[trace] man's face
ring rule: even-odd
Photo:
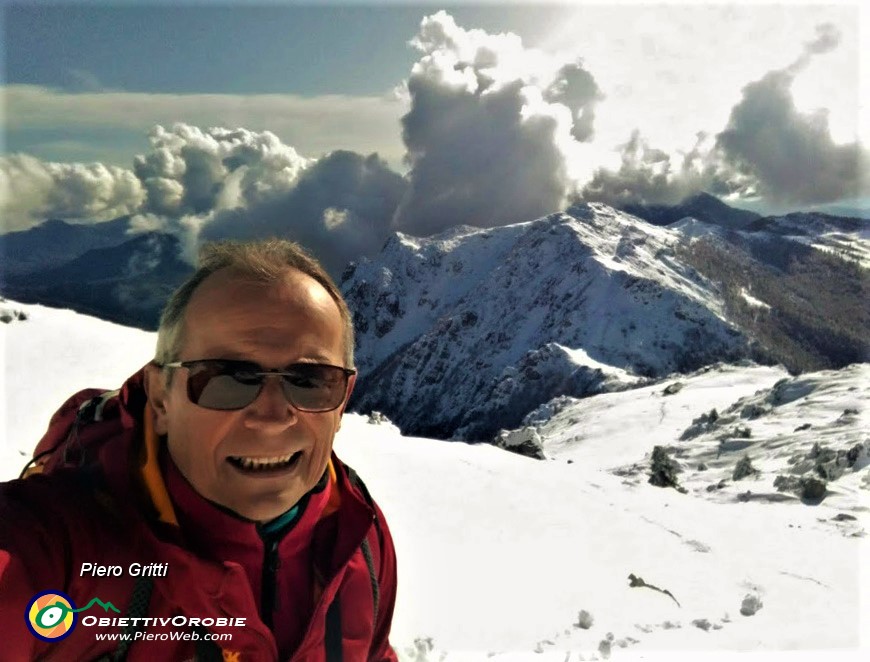
[[[192,403],[186,394],[188,369],[177,368],[168,387],[159,369],[149,365],[147,377],[149,399],[156,412],[156,431],[166,435],[170,454],[183,475],[202,496],[254,521],[267,521],[288,510],[319,481],[325,471],[345,404],[333,411],[319,413],[301,412],[287,402],[278,379],[270,376],[256,400],[243,409],[231,411],[208,410]],[[267,369],[283,368],[293,363],[311,362],[344,366],[343,323],[336,303],[319,283],[299,271],[289,270],[281,283],[270,285],[245,280],[228,268],[210,275],[195,291],[184,318],[184,342],[178,360],[228,359],[252,361]],[[243,468],[247,460],[276,461],[301,451],[299,458],[291,466],[267,471]],[[348,396],[355,380],[351,376],[348,389]]]

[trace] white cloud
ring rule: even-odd
[[[735,167],[758,180],[760,192],[772,203],[825,203],[848,197],[856,197],[870,190],[870,153],[857,142],[837,145],[831,137],[827,111],[819,110],[813,113],[802,113],[795,106],[792,89],[795,78],[805,70],[812,59],[836,49],[842,36],[832,24],[816,25],[816,38],[804,45],[804,50],[795,61],[783,69],[769,72],[759,80],[745,86],[739,103],[732,109],[727,126],[717,137],[717,145],[723,153],[723,158]]]
[[[524,47],[520,38],[513,34],[491,34],[479,29],[464,30],[443,10],[425,18],[411,44],[422,52],[405,86],[412,108],[401,120],[410,169],[408,191],[397,212],[393,225],[407,232],[428,235],[461,223],[487,227],[527,220],[560,209],[573,185],[567,163],[577,138],[589,139],[593,132],[593,108],[601,96],[593,77],[577,62],[554,59],[540,51]]]
[[[323,224],[327,230],[335,230],[347,222],[349,215],[348,211],[344,209],[338,209],[330,206],[329,208],[325,209],[322,216]]]
[[[723,160],[710,137],[702,133],[697,136],[695,145],[689,152],[672,154],[651,145],[641,136],[639,131],[634,131],[628,142],[621,146],[621,163],[617,169],[599,168],[581,192],[584,199],[599,201],[618,206],[628,203],[657,204],[677,204],[685,198],[700,191],[706,191],[721,196],[741,195],[748,196],[755,194],[755,179],[739,172]]]
[[[337,277],[349,261],[376,252],[389,234],[391,219],[406,188],[406,181],[375,154],[367,156],[341,149],[317,159],[305,159],[273,133],[215,127],[206,129],[178,122],[169,129],[156,125],[149,134],[151,149],[135,158],[133,171],[99,164],[60,164],[45,162],[28,155],[16,155],[0,160],[0,184],[4,193],[4,213],[10,229],[25,229],[51,216],[95,221],[132,213],[130,234],[158,231],[176,235],[182,243],[186,259],[194,260],[201,240],[279,236],[297,240],[314,252]]]
[[[310,164],[291,147],[284,144],[271,132],[255,132],[244,129],[211,128],[204,130],[194,126],[178,123],[168,130],[158,125],[150,132],[151,151],[135,158],[133,169],[148,193],[146,209],[154,213],[176,217],[185,214],[202,214],[217,210],[244,207],[266,200],[291,190],[300,172]]]
[[[636,129],[629,141],[620,147],[621,163],[617,169],[600,167],[583,190],[583,197],[619,205],[628,202],[673,204],[693,193],[704,190],[717,195],[761,196],[766,207],[829,202],[844,198],[853,198],[870,189],[870,154],[857,142],[838,144],[832,138],[826,110],[807,113],[797,110],[792,91],[793,83],[810,65],[814,59],[835,50],[840,42],[840,33],[831,23],[817,25],[815,39],[804,44],[803,49],[793,61],[744,86],[740,100],[732,107],[726,124],[712,142],[706,134],[700,133],[698,142],[685,154],[654,148]]]
[[[24,229],[47,218],[105,220],[137,211],[145,200],[145,190],[132,171],[102,164],[60,163],[44,162],[25,154],[14,154],[7,157],[0,157],[0,206],[6,231]]]

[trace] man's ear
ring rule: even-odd
[[[152,362],[145,366],[144,381],[144,386],[148,400],[155,414],[155,430],[158,435],[166,435],[168,431],[168,425],[166,411],[166,383],[165,376],[162,369]]]

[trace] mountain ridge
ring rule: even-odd
[[[565,394],[579,396],[625,386],[625,382],[696,368],[719,357],[735,361],[751,355],[750,339],[723,317],[713,283],[673,259],[671,251],[681,236],[594,202],[526,223],[485,230],[476,228],[425,239],[393,238],[375,261],[363,261],[346,271],[341,287],[354,313],[360,313],[358,365],[371,372],[360,380],[351,406],[382,411],[409,433],[487,441],[496,431],[496,424],[518,423],[524,414],[553,397]]]

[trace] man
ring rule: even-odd
[[[206,244],[196,273],[171,297],[161,318],[155,360],[127,381],[119,393],[77,399],[58,412],[39,448],[41,473],[0,486],[0,626],[3,660],[294,660],[397,660],[388,640],[396,589],[395,552],[384,517],[358,478],[331,451],[354,381],[352,319],[338,289],[319,264],[292,242]],[[77,416],[69,431],[58,421]]]

